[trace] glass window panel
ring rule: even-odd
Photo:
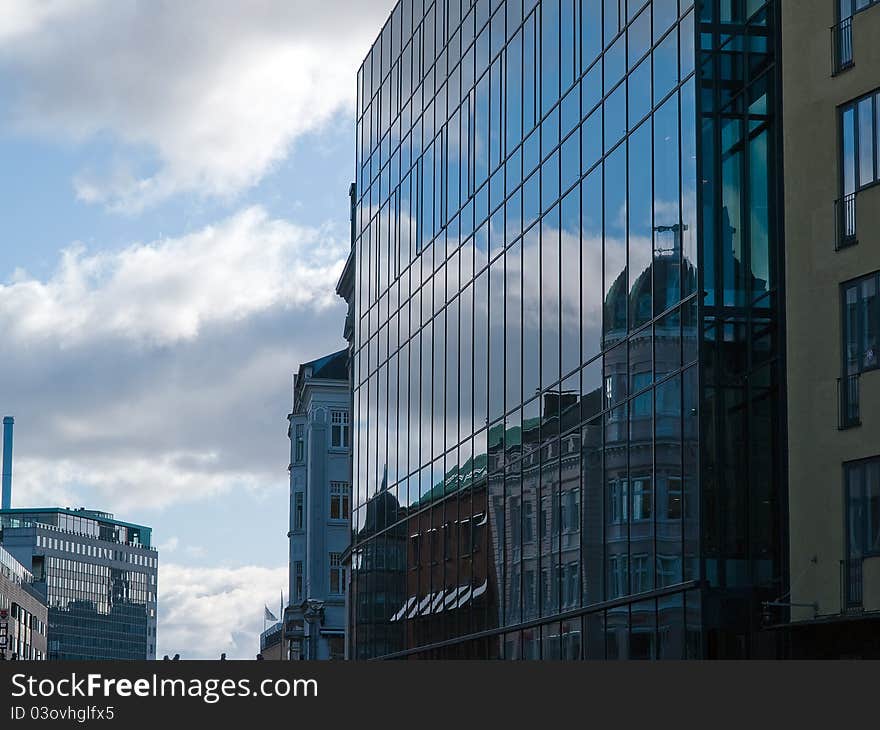
[[[541,127],[541,144],[542,158],[546,158],[556,147],[560,141],[559,130],[559,108],[557,107],[543,120]]]
[[[581,303],[582,329],[582,362],[587,362],[602,350],[603,248],[603,203],[602,166],[599,166],[582,182],[581,235]]]
[[[649,660],[657,658],[656,639],[656,615],[655,600],[638,602],[632,606],[629,646],[629,658],[637,660]]]
[[[679,299],[681,291],[680,280],[681,245],[682,231],[679,204],[679,171],[680,157],[679,153],[678,102],[677,96],[673,96],[654,114],[654,204],[655,312],[663,311],[674,305]]]
[[[605,161],[604,260],[604,331],[606,343],[610,344],[625,336],[627,325],[626,205],[626,145],[618,147]]]
[[[604,44],[607,46],[617,34],[620,28],[620,4],[619,0],[604,0]]]
[[[679,56],[677,30],[673,30],[654,51],[653,57],[654,61],[653,67],[654,71],[654,104],[658,103],[676,86],[678,79],[678,62]]]
[[[541,177],[541,186],[542,190],[541,199],[542,203],[541,207],[544,211],[556,203],[559,197],[560,172],[559,165],[559,151],[557,150],[542,164]]]
[[[859,167],[859,183],[862,187],[875,181],[874,162],[874,122],[873,97],[869,97],[860,101],[858,105],[858,131]]]
[[[581,10],[581,46],[582,68],[587,68],[598,56],[601,52],[602,44],[602,0],[580,0]]]
[[[844,194],[849,195],[856,191],[855,144],[855,110],[851,107],[844,110],[842,115],[843,141],[842,139],[843,157],[843,174]]]
[[[650,112],[651,106],[651,61],[648,57],[630,75],[628,81],[628,95],[629,99],[628,112],[628,120],[629,128],[633,128]]]
[[[517,241],[508,250],[506,254],[506,363],[506,410],[509,411],[522,403],[522,311],[523,298],[522,285],[522,253],[521,242]]]
[[[572,185],[577,182],[581,174],[580,151],[580,134],[575,132],[564,141],[561,148],[561,191],[564,192],[570,189]]]
[[[541,104],[542,113],[546,113],[556,102],[560,96],[559,41],[559,31],[560,15],[559,6],[560,0],[544,0],[541,4]]]
[[[628,225],[629,316],[631,329],[636,329],[651,319],[652,313],[652,224],[651,123],[645,123],[629,136],[629,194],[627,203]]]
[[[504,414],[504,380],[505,368],[504,359],[505,337],[505,326],[504,257],[500,257],[493,262],[490,267],[490,310],[489,343],[490,348],[488,369],[489,379],[489,421],[493,422]]]
[[[606,152],[612,148],[625,134],[627,125],[626,108],[626,84],[622,84],[604,101],[605,117],[604,144]]]
[[[587,120],[585,120],[581,128],[582,166],[582,173],[585,173],[601,159],[603,153],[602,136],[602,123],[603,109],[600,105]]]
[[[560,133],[563,138],[572,130],[577,126],[581,119],[580,110],[580,88],[577,84],[566,95],[563,99],[560,106],[560,118],[561,128]]]
[[[484,271],[475,281],[474,290],[474,361],[473,365],[474,379],[474,426],[478,428],[486,425],[487,421],[488,396],[487,389],[489,324],[488,307],[488,272]]]
[[[665,33],[678,17],[678,0],[653,0],[654,28],[654,37],[655,43]]]
[[[633,22],[629,27],[627,32],[628,40],[628,68],[632,69],[644,55],[648,52],[652,45],[651,38],[651,13],[650,8],[645,8]],[[642,3],[634,1],[629,4],[637,6]]]
[[[580,280],[581,262],[580,219],[581,190],[576,185],[561,202],[561,232],[560,251],[562,287],[561,292],[561,305],[562,373],[567,374],[576,369],[581,362],[580,323],[580,309],[581,299]]]
[[[696,138],[695,79],[690,79],[682,88],[680,93],[681,109],[680,119],[681,123],[681,194],[682,214],[680,234],[682,265],[682,296],[687,296],[696,289],[696,188],[697,184],[696,163]]]
[[[682,22],[679,27],[680,43],[680,78],[684,79],[695,69],[695,55],[694,16],[694,12],[690,12]]]
[[[507,48],[507,86],[506,90],[507,116],[507,150],[508,154],[522,141],[523,67],[523,53],[522,49],[523,35],[521,30],[513,38]]]
[[[542,388],[548,388],[560,379],[559,351],[560,347],[560,291],[560,266],[559,257],[560,235],[559,207],[555,206],[543,219],[541,229],[541,349],[542,353],[541,374]]]
[[[602,99],[603,95],[602,82],[602,63],[595,63],[583,77],[581,83],[581,116],[584,117],[588,115]]]
[[[606,94],[624,77],[626,70],[626,37],[622,34],[605,53],[603,57],[604,71],[604,90]]]
[[[756,299],[766,293],[775,283],[772,279],[769,234],[770,230],[769,209],[769,176],[767,167],[769,151],[768,132],[764,124],[761,132],[753,131],[749,141],[749,189],[750,201],[749,210],[750,218],[749,263],[751,270],[752,300]]]
[[[540,285],[540,259],[541,255],[540,226],[533,226],[522,238],[523,304],[523,393],[526,398],[533,396],[539,390],[540,380],[540,314],[541,310]]]

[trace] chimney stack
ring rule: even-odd
[[[12,485],[12,470],[13,438],[14,418],[8,416],[3,419],[3,447],[2,470],[2,501],[0,501],[0,508],[5,509],[11,509]]]

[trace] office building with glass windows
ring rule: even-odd
[[[288,418],[291,447],[290,481],[289,576],[289,606],[285,609],[284,624],[285,658],[320,660],[345,658],[347,568],[344,558],[350,543],[351,489],[350,485],[351,449],[349,354],[346,349],[301,365],[295,378],[293,408]]]
[[[790,632],[793,656],[880,658],[876,627],[880,612],[880,294],[880,31],[880,3],[872,0],[800,0],[783,4],[783,89],[785,100],[786,305],[788,312],[787,345],[788,350],[791,592]],[[777,610],[773,621],[785,625],[786,616]]]
[[[158,556],[151,544],[151,528],[115,520],[109,513],[83,509],[0,509],[0,543],[33,577],[33,586],[48,605],[47,657],[51,660],[153,660],[156,654]]]
[[[356,182],[353,188],[353,485],[349,654],[354,658],[598,658],[775,657],[783,650],[780,633],[762,630],[762,606],[787,594],[783,291],[779,92],[780,6],[771,0],[400,0],[358,73]]]
[[[34,576],[0,545],[0,660],[20,659],[25,660],[45,660],[47,653],[47,609],[45,599],[34,585]]]

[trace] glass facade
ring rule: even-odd
[[[106,513],[54,509],[50,510],[8,510],[0,513],[3,545],[34,574],[34,587],[41,592],[48,607],[48,658],[64,660],[136,660],[155,659],[156,646],[158,557],[150,542],[151,528],[119,522]]]
[[[779,467],[771,450],[780,427],[778,384],[779,353],[775,200],[775,5],[771,2],[664,0],[401,0],[358,74],[355,276],[351,657],[672,658],[755,654],[750,608],[761,590],[776,591],[784,582],[778,559]],[[712,633],[726,622],[733,645]]]

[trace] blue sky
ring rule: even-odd
[[[298,363],[340,348],[344,309],[332,291],[347,250],[347,191],[354,167],[353,101],[356,69],[392,6],[390,2],[267,0],[248,5],[231,0],[155,3],[136,0],[5,0],[0,18],[0,214],[0,331],[5,345],[0,364],[0,410],[16,417],[14,506],[61,504],[112,510],[122,519],[151,525],[160,548],[160,654],[253,656],[265,601],[274,609],[287,582],[287,414],[291,405],[290,381]]]

